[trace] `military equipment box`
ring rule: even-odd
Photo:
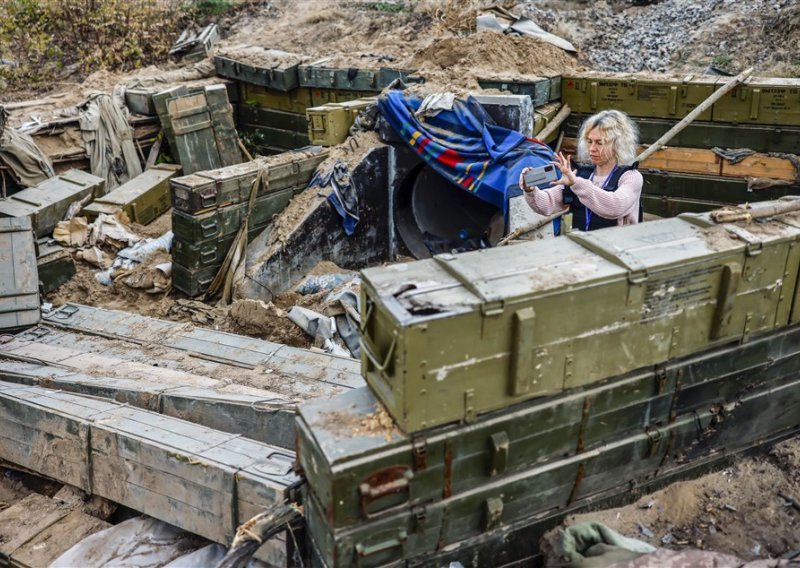
[[[168,109],[168,103],[173,99],[184,96],[188,93],[188,89],[184,85],[179,85],[153,94],[152,99],[154,108],[158,116],[161,123],[163,132],[174,158],[178,159],[175,139],[175,135]]]
[[[173,286],[190,297],[195,297],[207,291],[211,283],[219,270],[219,265],[211,266],[207,266],[197,269],[188,269],[174,261],[172,269]]]
[[[0,218],[0,281],[0,330],[7,331],[36,325],[40,319],[40,305],[36,256],[30,218],[26,217]]]
[[[633,74],[591,72],[578,75],[566,75],[562,76],[561,99],[562,103],[569,104],[573,112],[589,114],[608,109],[622,109],[630,116],[658,118],[683,118],[713,93],[718,87],[719,77],[691,76],[681,78],[670,76],[632,75]],[[711,120],[713,109],[709,108],[698,116],[696,120]]]
[[[169,180],[179,172],[180,166],[168,164],[161,164],[149,169],[85,207],[82,211],[89,219],[95,219],[100,213],[113,214],[119,211],[124,211],[131,220],[142,225],[147,225],[169,209],[170,205]]]
[[[441,454],[429,454],[422,439],[405,457],[410,466],[396,468],[406,473],[382,471],[372,477],[362,478],[358,491],[362,508],[381,500],[393,500],[395,505],[378,512],[366,510],[367,521],[348,526],[333,525],[311,479],[304,503],[310,534],[328,566],[380,566],[395,559],[410,559],[496,528],[582,502],[587,503],[598,494],[612,490],[620,491],[656,474],[661,475],[712,455],[722,448],[731,453],[760,439],[796,429],[798,417],[792,408],[800,401],[797,338],[784,331],[770,334],[773,347],[764,349],[769,340],[751,353],[760,365],[745,370],[714,355],[714,361],[695,362],[710,371],[717,364],[728,373],[723,391],[715,393],[720,384],[695,383],[688,391],[675,394],[674,404],[678,405],[663,422],[647,424],[605,440],[591,449],[579,446],[563,455],[553,453],[547,461],[531,462],[517,471],[504,469],[518,450],[511,433],[499,427],[486,430],[480,444],[480,435],[466,442],[452,435],[452,445]],[[364,416],[357,411],[352,416],[347,406],[330,406],[332,416],[318,416],[313,429],[325,437],[328,458],[338,461],[342,448],[355,448],[355,440],[374,451],[357,459],[365,469],[370,458],[382,457],[379,447],[387,434],[375,431],[353,435],[353,429],[345,426]],[[423,503],[413,499],[412,481],[430,466],[441,470],[430,480],[432,500]],[[484,462],[468,466],[457,462],[463,444],[485,455]],[[780,352],[783,369],[762,382],[758,373],[770,365],[769,355]],[[482,480],[461,491],[448,491],[466,469]],[[475,427],[460,427],[463,438],[473,438]],[[719,407],[730,408],[730,415],[721,419]],[[687,367],[678,376],[678,383],[692,372]],[[529,430],[537,431],[536,422],[526,423]],[[698,394],[706,404],[694,404]],[[338,436],[339,451],[331,445]],[[364,443],[370,435],[377,441]]]
[[[296,113],[283,111],[243,104],[238,106],[237,113],[237,123],[240,127],[244,125],[262,126],[305,133],[308,129],[308,125],[305,114]]]
[[[717,122],[729,122],[739,124],[772,124],[784,126],[800,126],[800,78],[749,78],[714,103],[712,121]]]
[[[375,93],[371,91],[339,90],[340,89],[323,89],[318,88],[310,90],[312,107],[322,106],[331,103],[340,103],[368,97],[374,97]]]
[[[303,186],[308,183],[317,167],[328,155],[327,150],[319,147],[309,147],[293,152],[286,152],[277,156],[261,157],[253,161],[215,170],[200,172],[187,176],[171,179],[172,205],[176,211],[192,214],[196,214],[227,205],[241,203],[249,199],[251,188],[261,168],[265,168],[267,173],[266,183],[257,189],[258,196],[295,186]]]
[[[534,397],[558,392],[701,350],[720,342],[741,339],[788,323],[797,277],[800,247],[795,246],[800,230],[782,223],[770,224],[771,235],[757,227],[699,226],[694,219],[669,219],[575,235],[562,239],[455,255],[441,255],[429,260],[363,270],[363,334],[362,367],[364,376],[402,430],[410,433],[453,421],[473,422],[479,413]],[[563,319],[564,306],[569,306],[579,317]]]
[[[48,179],[34,187],[27,188],[5,199],[0,199],[0,217],[29,217],[36,236],[41,237],[50,234],[57,223],[62,220],[70,205],[74,202],[93,196],[101,196],[105,187],[104,179],[79,170],[70,170]]]
[[[256,153],[263,155],[270,155],[308,146],[310,142],[307,132],[300,132],[269,127],[247,124],[239,124],[239,130],[248,140],[250,144],[255,150]]]
[[[279,91],[259,86],[246,83],[240,83],[240,104],[247,105],[301,114],[304,114],[307,107],[312,106],[311,89],[305,88],[298,88],[287,92]]]
[[[535,107],[546,104],[552,101],[558,101],[560,98],[560,87],[561,77],[505,77],[500,76],[496,77],[487,77],[478,79],[478,83],[482,89],[495,89],[521,95],[529,95]],[[559,89],[553,89],[552,86],[557,84]]]
[[[179,239],[174,239],[171,253],[174,262],[187,269],[193,270],[208,267],[220,267],[235,237],[235,234],[228,234],[218,239],[210,239],[196,243]],[[269,223],[262,223],[255,225],[248,225],[248,239],[252,240],[264,230]]]
[[[375,97],[339,103],[331,103],[321,106],[307,109],[306,114],[308,121],[308,136],[311,143],[323,146],[333,146],[345,141],[349,135],[349,131],[358,114],[376,101]]]
[[[329,65],[331,58],[325,58],[306,64],[302,64],[297,67],[300,87],[307,87],[325,89],[336,89],[379,92],[397,78],[409,83],[413,71],[383,67],[375,69],[339,68]]]
[[[555,117],[561,108],[561,103],[550,103],[534,109],[534,135],[538,135]],[[558,130],[555,130],[544,142],[549,143],[557,138],[558,134]]]
[[[267,49],[256,46],[249,46],[243,49],[228,51],[213,58],[217,75],[243,82],[285,92],[293,90],[299,86],[298,77],[298,65],[307,58],[303,55],[291,53],[275,49]]]
[[[741,346],[736,344],[710,350],[661,365],[639,370],[596,385],[487,413],[470,426],[452,425],[413,435],[402,434],[395,428],[374,428],[353,436],[345,425],[379,424],[380,405],[368,389],[358,389],[330,400],[310,401],[299,406],[297,423],[298,459],[328,524],[337,529],[373,520],[400,507],[413,507],[473,490],[500,477],[515,474],[531,467],[590,450],[638,431],[655,431],[677,417],[734,397],[757,377],[758,388],[773,386],[800,371],[800,329],[789,327]]]
[[[153,95],[156,89],[138,88],[129,88],[125,90],[125,104],[132,113],[147,116],[156,116],[157,112],[153,100]]]
[[[37,268],[40,290],[43,294],[47,294],[68,281],[76,272],[74,261],[69,251],[55,242],[47,239],[41,239],[36,243],[37,255]]]

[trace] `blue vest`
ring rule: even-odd
[[[584,206],[569,186],[565,186],[563,192],[563,202],[569,206],[569,211],[572,215],[573,228],[583,231],[589,231],[617,225],[617,219],[606,219]],[[605,183],[603,189],[610,192],[616,191],[621,177],[626,172],[638,168],[638,162],[630,166],[617,166]],[[594,166],[580,166],[575,172],[576,176],[586,179],[590,179],[594,171]],[[640,199],[639,206],[639,223],[643,218],[643,207]],[[586,223],[587,217],[589,221],[587,228]]]

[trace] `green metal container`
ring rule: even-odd
[[[269,127],[246,124],[240,124],[238,129],[244,137],[248,137],[249,142],[259,154],[266,154],[266,150],[278,149],[282,151],[300,148],[311,144],[307,132],[298,132],[290,130],[285,130]]]
[[[240,102],[244,105],[256,106],[262,108],[277,110],[305,115],[304,114],[307,107],[314,106],[312,100],[311,89],[305,88],[297,88],[287,92],[275,90],[260,86],[246,83],[240,83]]]
[[[321,106],[307,109],[306,114],[308,121],[308,136],[311,143],[322,146],[333,146],[344,142],[349,135],[349,130],[359,113],[377,100],[373,97],[338,103],[331,103]]]
[[[36,186],[24,189],[5,199],[0,199],[0,217],[30,217],[35,235],[39,238],[51,234],[57,223],[62,220],[70,205],[75,202],[91,196],[102,196],[105,186],[105,180],[101,178],[80,170],[70,170],[48,179]]]
[[[259,126],[266,126],[283,130],[289,130],[297,132],[306,132],[308,127],[308,123],[304,114],[274,110],[246,104],[238,105],[237,114],[237,120],[239,124],[249,124]]]
[[[299,406],[297,423],[298,459],[327,522],[334,529],[369,522],[399,508],[411,508],[473,490],[499,477],[511,475],[534,466],[593,449],[643,429],[658,429],[676,416],[716,404],[742,390],[746,377],[758,377],[759,384],[773,383],[800,370],[800,329],[793,327],[746,344],[712,349],[692,356],[642,370],[573,392],[561,394],[489,413],[470,426],[447,426],[413,435],[402,434],[398,429],[377,429],[355,434],[341,424],[362,425],[372,423],[381,406],[368,389],[358,389],[328,400],[312,401]]]
[[[172,205],[176,211],[192,214],[202,213],[223,206],[246,202],[249,198],[252,185],[262,167],[267,170],[267,183],[257,189],[258,196],[292,187],[305,187],[319,164],[328,156],[328,151],[318,147],[310,147],[269,157],[260,157],[253,161],[215,170],[207,171],[171,179]]]
[[[169,180],[179,172],[180,166],[168,164],[161,164],[151,168],[83,208],[81,213],[90,219],[95,219],[100,213],[113,214],[119,211],[124,211],[131,220],[142,225],[147,225],[167,211],[170,207]]]
[[[683,118],[713,93],[718,87],[719,77],[697,76],[682,77],[638,75],[619,73],[588,72],[574,75],[563,75],[561,85],[561,99],[563,104],[569,104],[573,112],[591,114],[602,110],[613,109],[622,110],[631,116],[657,118]],[[696,120],[711,120],[713,110],[709,108],[698,116]]]
[[[771,124],[783,126],[800,126],[800,78],[750,78],[725,95],[713,105],[713,121],[740,124]]]
[[[799,230],[776,222],[772,236],[757,231],[743,240],[741,227],[700,227],[691,220],[670,219],[579,234],[571,233],[569,238],[534,242],[458,255],[440,255],[429,260],[363,270],[362,367],[365,378],[403,431],[413,432],[454,421],[473,422],[479,413],[590,383],[701,350],[721,341],[729,341],[788,324],[789,300],[796,286],[800,247],[793,246],[800,235]],[[730,313],[722,307],[736,305]]]
[[[176,154],[175,134],[169,114],[168,109],[168,102],[176,98],[184,96],[189,93],[187,87],[183,85],[178,85],[153,94],[152,99],[153,105],[161,123],[164,136],[168,143],[172,153]],[[177,155],[172,156],[177,159]]]
[[[505,78],[501,76],[493,77],[486,77],[477,79],[479,86],[484,89],[495,89],[508,92],[519,95],[529,95],[534,106],[536,107],[546,104],[552,100],[550,96],[551,82],[549,78],[541,77],[511,78]]]
[[[603,492],[623,492],[643,481],[712,457],[721,451],[734,452],[761,439],[796,430],[798,425],[797,406],[800,402],[800,380],[796,370],[781,378],[750,391],[746,384],[758,378],[748,373],[734,394],[720,399],[721,412],[717,406],[705,407],[678,415],[666,424],[642,429],[597,447],[541,464],[533,464],[527,469],[514,474],[499,476],[463,493],[455,493],[430,503],[400,508],[352,527],[336,528],[330,525],[313,489],[305,491],[304,509],[309,531],[322,557],[331,568],[381,566],[402,560],[413,562],[414,557],[432,553],[450,545],[538,515],[543,516],[566,507],[589,503]],[[507,449],[509,456],[514,450],[513,442]]]
[[[368,97],[374,97],[375,93],[371,91],[359,91],[351,90],[331,89],[316,88],[309,89],[311,98],[311,106],[316,107],[331,103],[341,103]]]
[[[36,243],[37,255],[37,268],[39,284],[41,293],[48,294],[70,280],[76,272],[75,264],[71,255],[65,248],[48,239],[41,239]]]
[[[328,66],[329,58],[325,58],[306,64],[301,64],[298,68],[299,85],[303,87],[378,92],[387,86],[394,80],[399,78],[406,82],[410,81],[409,76],[413,74],[413,71],[385,67],[368,69],[350,68],[340,68]]]
[[[245,83],[266,87],[278,91],[288,92],[298,87],[298,64],[304,60],[305,56],[272,49],[267,49],[255,46],[249,46],[240,53],[233,51],[214,57],[214,63],[217,75]]]
[[[236,235],[230,234],[216,240],[212,239],[197,243],[182,240],[177,238],[173,240],[173,246],[171,252],[173,261],[187,269],[193,270],[208,267],[220,267]],[[248,239],[251,240],[258,236],[270,223],[262,223],[254,226],[249,226]]]
[[[41,316],[36,255],[30,217],[11,218],[0,218],[0,282],[0,330],[5,332],[20,329],[38,324]]]

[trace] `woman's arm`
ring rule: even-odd
[[[558,185],[545,189],[541,189],[537,187],[528,188],[523,179],[525,174],[530,168],[525,168],[520,172],[519,183],[519,187],[523,190],[523,194],[527,203],[533,210],[542,215],[551,215],[562,211],[569,208],[563,203],[563,185]]]
[[[617,219],[623,216],[635,206],[638,206],[643,184],[643,178],[640,172],[636,170],[629,170],[621,176],[616,191],[606,191],[595,185],[589,179],[577,178],[571,188],[581,203],[602,217],[609,219]]]

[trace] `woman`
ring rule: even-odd
[[[519,183],[528,204],[537,212],[543,215],[571,212],[573,228],[586,231],[617,225],[635,224],[641,221],[642,212],[640,202],[643,180],[635,162],[638,138],[637,128],[626,114],[615,110],[606,110],[589,117],[583,124],[579,132],[577,156],[580,162],[586,164],[573,171],[570,158],[558,152],[555,164],[561,172],[561,178],[549,188],[528,187],[524,182],[523,177],[528,168],[521,172]]]

